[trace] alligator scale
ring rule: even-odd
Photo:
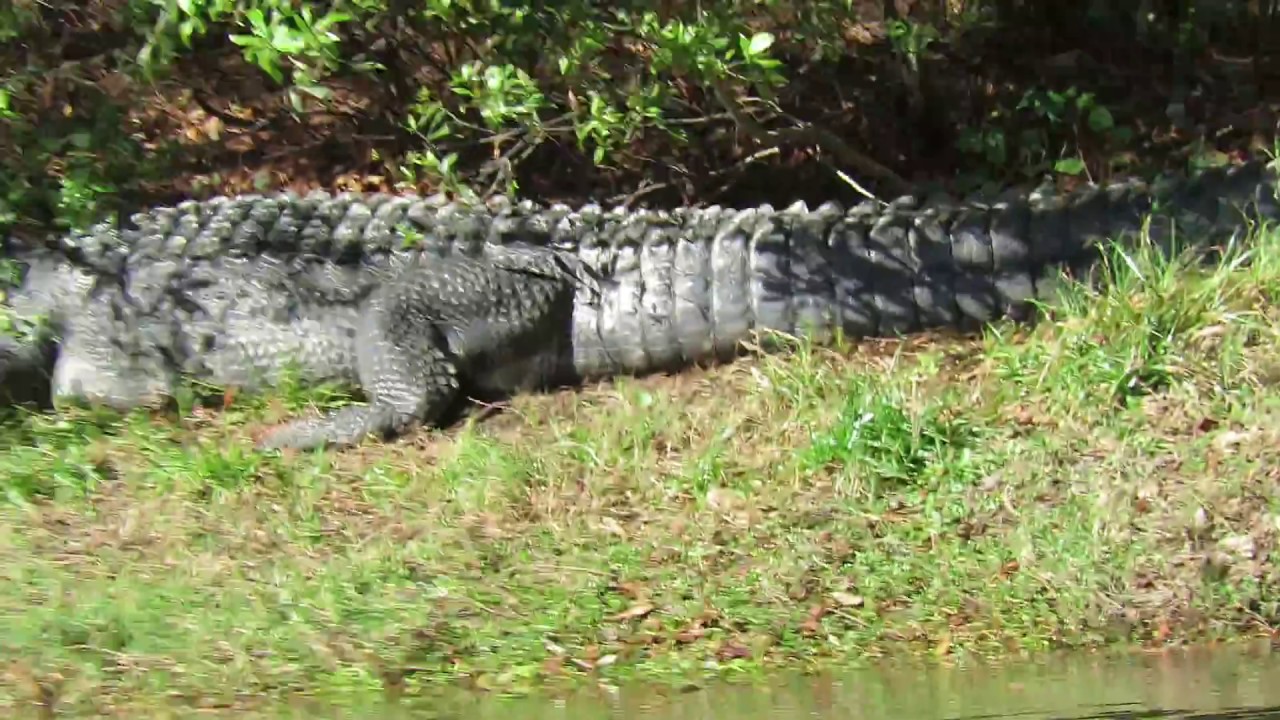
[[[216,198],[153,209],[119,223],[104,223],[38,247],[11,246],[4,254],[23,269],[21,282],[7,296],[8,313],[24,320],[43,319],[43,331],[23,339],[0,335],[0,388],[12,400],[37,392],[47,399],[69,397],[122,409],[162,402],[185,377],[224,387],[265,388],[290,371],[305,382],[337,381],[361,388],[368,402],[284,424],[261,439],[263,449],[355,444],[370,434],[393,436],[419,424],[434,424],[463,392],[508,393],[616,375],[678,370],[699,362],[730,360],[756,331],[773,330],[815,338],[895,335],[930,328],[972,329],[1001,316],[1021,317],[1057,268],[1087,267],[1097,256],[1097,241],[1133,234],[1150,218],[1160,237],[1176,226],[1179,239],[1216,239],[1280,215],[1272,168],[1254,161],[1152,186],[1132,181],[1062,196],[1012,195],[997,202],[936,202],[908,196],[884,205],[731,209],[712,207],[664,211],[445,203],[435,198],[388,195],[283,194]]]

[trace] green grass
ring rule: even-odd
[[[252,429],[304,408],[310,398],[291,390],[272,402],[244,399],[214,412],[185,404],[178,417],[21,417],[8,424],[0,453],[0,656],[6,659],[0,706],[24,707],[42,696],[79,711],[182,705],[242,707],[298,693],[348,704],[457,686],[514,692],[590,678],[679,681],[896,656],[970,657],[1116,644],[1165,644],[1269,632],[1280,600],[1272,557],[1280,527],[1280,394],[1275,391],[1280,344],[1274,301],[1280,288],[1280,235],[1266,234],[1216,268],[1163,260],[1143,249],[1114,257],[1102,284],[1071,286],[1036,327],[1001,325],[977,339],[922,337],[835,349],[808,347],[670,378],[623,380],[577,392],[518,398],[503,416],[463,427],[337,453],[272,456],[251,451]]]

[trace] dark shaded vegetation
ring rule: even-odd
[[[861,199],[860,188],[880,196],[933,185],[964,192],[983,182],[1005,185],[1055,176],[1064,183],[1222,162],[1267,141],[1274,126],[1271,42],[1276,19],[1263,3],[1175,0],[1058,3],[1011,0],[680,2],[520,4],[449,0],[338,0],[303,4],[278,0],[16,0],[0,12],[0,224],[23,231],[87,221],[113,209],[204,194],[285,188],[384,189],[514,194],[544,201],[673,204],[695,202],[730,204]]]

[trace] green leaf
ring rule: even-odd
[[[1201,170],[1208,168],[1219,167],[1223,166],[1229,163],[1230,159],[1228,155],[1215,149],[1200,152],[1193,156],[1191,164],[1195,168]]]
[[[330,88],[320,85],[306,85],[299,88],[304,92],[318,99],[325,100],[331,98],[333,94],[332,90]]]
[[[1088,116],[1087,122],[1090,129],[1096,132],[1102,132],[1110,129],[1114,127],[1114,119],[1110,112],[1105,107],[1097,106],[1092,109]]]
[[[765,32],[758,32],[751,39],[747,49],[748,54],[756,55],[764,52],[770,48],[775,41],[775,37],[771,33]]]
[[[267,25],[264,14],[261,9],[256,7],[246,11],[246,17],[255,31],[260,34],[267,29]]]
[[[1086,168],[1084,161],[1078,157],[1059,159],[1055,164],[1054,167],[1057,172],[1073,176],[1081,174]]]
[[[319,21],[314,24],[313,29],[317,34],[324,32],[334,25],[351,20],[351,16],[344,13],[331,12]]]

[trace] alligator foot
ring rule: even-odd
[[[414,415],[405,413],[386,403],[352,405],[321,416],[294,421],[280,425],[266,432],[256,443],[258,451],[275,450],[309,450],[317,447],[328,446],[344,447],[358,444],[370,435],[386,437],[402,433],[411,427],[419,419]]]
[[[392,343],[371,341],[361,353],[361,378],[363,387],[372,402],[348,406],[324,415],[292,421],[267,431],[256,444],[258,450],[309,450],[323,446],[344,447],[358,444],[370,435],[388,438],[402,434],[417,424],[434,420],[447,408],[459,389],[455,365],[444,349],[427,341]]]

